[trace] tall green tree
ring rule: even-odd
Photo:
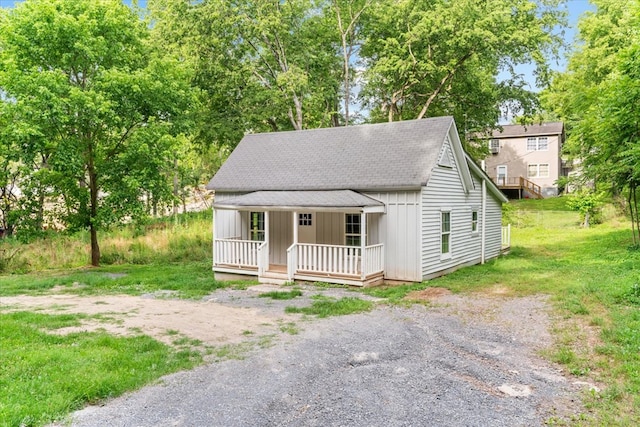
[[[194,59],[195,69],[194,85],[203,91],[204,119],[199,127],[199,141],[233,147],[246,132],[275,131],[327,126],[337,123],[336,116],[339,108],[340,73],[340,59],[337,48],[338,39],[333,37],[331,22],[322,12],[321,3],[311,0],[269,0],[258,2],[248,1],[205,0],[191,3],[180,0],[151,0],[150,5],[152,19],[157,19],[165,41],[180,39],[186,56]]]
[[[0,227],[4,232],[11,233],[14,227],[13,221],[11,217],[18,204],[18,182],[20,175],[19,151],[12,130],[13,117],[11,113],[10,104],[0,100]]]
[[[171,134],[191,101],[191,93],[179,61],[155,55],[150,45],[148,28],[131,9],[118,0],[25,0],[7,13],[0,26],[0,87],[20,111],[20,116],[33,130],[31,139],[22,150],[22,157],[41,156],[43,170],[47,170],[47,188],[52,189],[60,210],[59,219],[71,229],[86,228],[90,233],[92,266],[100,263],[99,230],[125,218],[135,218],[144,213],[142,197],[148,189],[167,188],[169,179],[160,172],[159,164],[168,164],[171,151],[162,135]]]
[[[554,76],[551,88],[542,95],[545,107],[556,112],[568,125],[567,153],[581,161],[581,181],[619,195],[625,195],[632,224],[633,240],[636,245],[640,244],[640,216],[638,212],[637,189],[640,184],[640,116],[638,107],[640,103],[640,37],[637,32],[640,21],[640,2],[624,0],[593,0],[597,11],[588,13],[579,21],[579,41],[570,57],[567,71]]]
[[[498,122],[501,106],[509,102],[514,103],[528,114],[535,108],[535,98],[526,88],[523,78],[514,71],[514,65],[531,62],[536,64],[538,76],[543,84],[547,71],[546,55],[556,53],[561,41],[553,27],[563,22],[563,13],[556,8],[561,1],[501,0],[418,0],[377,1],[365,24],[366,38],[361,52],[366,68],[365,74],[366,82],[362,92],[363,99],[371,109],[374,120],[386,120],[419,119],[423,117],[447,114],[454,115],[461,127],[470,130],[479,130],[494,126]],[[511,72],[510,80],[502,83],[497,80],[501,69]]]

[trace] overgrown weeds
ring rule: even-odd
[[[124,264],[132,264],[137,265],[185,262],[200,262],[211,259],[212,236],[211,231],[211,210],[203,212],[183,214],[176,217],[157,219],[144,225],[133,224],[105,232],[100,241],[103,265]],[[88,265],[90,252],[89,237],[87,232],[67,233],[46,233],[42,237],[25,244],[11,238],[0,241],[0,273],[22,273],[49,270],[76,268]],[[11,263],[3,262],[7,255],[19,252],[19,256],[13,255]]]

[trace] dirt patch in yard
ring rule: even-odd
[[[434,287],[430,287],[423,290],[409,292],[404,298],[409,301],[433,301],[437,299],[446,295],[450,295],[451,291],[445,288]]]
[[[204,345],[215,345],[240,342],[249,334],[253,335],[273,332],[279,318],[262,314],[255,309],[225,306],[214,302],[207,302],[171,299],[158,299],[147,297],[119,296],[80,296],[64,294],[55,294],[43,296],[17,296],[0,298],[0,308],[6,311],[35,310],[46,314],[79,313],[86,314],[93,317],[83,321],[81,326],[61,329],[58,333],[101,330],[120,335],[146,334],[170,345],[178,335],[201,341]]]

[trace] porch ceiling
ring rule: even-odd
[[[214,207],[218,209],[249,210],[277,210],[288,211],[303,210],[326,211],[384,213],[385,207],[382,202],[352,190],[333,190],[329,191],[258,191],[214,203]]]

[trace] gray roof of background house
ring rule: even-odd
[[[438,117],[418,120],[332,128],[246,135],[207,186],[208,189],[225,192],[244,192],[264,190],[374,190],[416,188],[426,184],[435,165],[444,140],[453,122],[453,117]]]
[[[493,131],[492,136],[494,138],[502,138],[530,136],[559,135],[563,133],[564,127],[563,122],[548,122],[548,123],[525,125],[502,125],[503,130],[497,129]]]
[[[334,190],[330,191],[257,191],[224,200],[213,204],[218,208],[228,207],[232,208],[243,207],[293,207],[326,208],[365,207],[384,206],[382,202],[356,192],[349,190]]]

